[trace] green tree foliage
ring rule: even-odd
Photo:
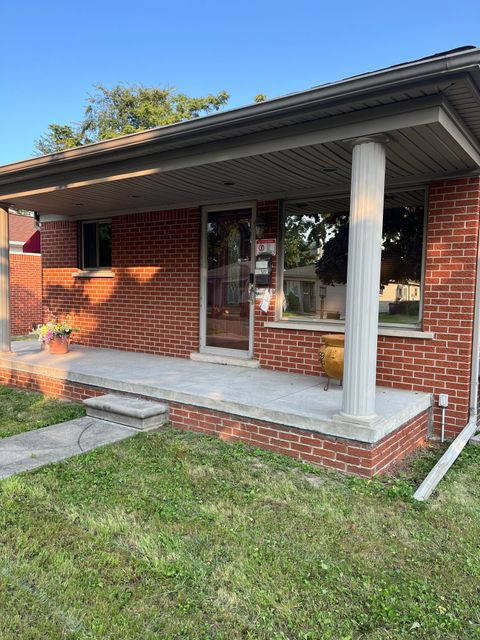
[[[314,216],[287,216],[285,223],[284,245],[285,249],[284,266],[285,269],[291,269],[297,267],[305,266],[312,263],[316,255],[316,232],[319,227],[318,222],[318,217]]]
[[[424,208],[407,206],[384,209],[381,279],[380,285],[384,286],[390,282],[405,283],[409,281],[420,281],[421,277],[423,226]],[[316,223],[316,227],[323,227],[322,231],[324,239],[321,255],[316,264],[316,274],[324,284],[347,283],[347,264],[349,225],[349,216],[347,212],[322,215],[322,222]],[[328,231],[325,237],[325,227]]]
[[[119,84],[110,89],[98,83],[93,94],[88,97],[83,119],[79,124],[61,125],[56,123],[49,125],[47,133],[34,144],[39,153],[44,154],[61,151],[86,144],[140,131],[159,126],[171,124],[188,120],[217,111],[227,104],[230,95],[225,91],[200,97],[191,97],[172,88],[150,87],[134,84]]]
[[[285,270],[304,266],[314,263],[317,276],[325,285],[344,284],[347,280],[347,273],[349,226],[349,211],[345,210],[300,216],[290,215],[285,218]],[[421,276],[424,207],[405,206],[388,208],[384,210],[381,279],[380,285],[384,286],[390,282],[405,283],[409,281],[420,281]]]
[[[42,154],[51,153],[57,151],[61,151],[79,146],[86,143],[85,139],[80,128],[72,125],[61,125],[53,123],[49,125],[47,134],[46,134],[36,141],[35,145],[38,151]]]

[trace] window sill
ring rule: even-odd
[[[94,269],[90,270],[82,270],[71,274],[73,278],[111,278],[115,277],[115,273],[113,271],[105,269]]]
[[[329,332],[344,333],[345,326],[343,322],[321,322],[316,323],[281,321],[275,321],[273,322],[265,322],[264,327],[268,328],[313,331],[325,333]],[[426,332],[419,329],[411,328],[404,328],[379,326],[378,331],[378,335],[392,337],[403,337],[417,339],[434,339],[435,335],[433,332]]]

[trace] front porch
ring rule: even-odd
[[[413,449],[426,435],[431,398],[429,394],[388,388],[376,388],[376,413],[382,418],[373,425],[348,425],[333,418],[341,410],[342,390],[336,385],[324,392],[324,378],[203,362],[109,349],[102,349],[73,345],[70,352],[63,356],[55,356],[41,349],[35,340],[13,342],[13,353],[0,355],[0,375],[3,382],[77,400],[109,392],[135,395],[168,402],[171,420],[174,425],[214,434],[226,439],[239,440],[273,449],[291,456],[338,469],[370,476],[388,466],[391,445],[398,456],[398,448]]]
[[[115,391],[168,401],[173,424],[248,442],[348,472],[374,475],[425,440],[432,397],[447,396],[447,438],[464,428],[476,399],[478,253],[480,185],[480,131],[470,115],[479,106],[480,50],[453,51],[228,112],[105,141],[3,167],[0,173],[0,375],[3,382],[75,399]],[[53,358],[30,343],[15,345],[18,354],[10,355],[8,207],[36,210],[42,227],[44,319],[71,317],[82,345],[64,358]],[[344,388],[323,391],[323,381],[310,375],[320,371],[317,354],[322,334],[345,333]],[[244,369],[187,360],[192,352],[209,355],[241,355],[265,369]],[[395,389],[377,388],[377,381]]]

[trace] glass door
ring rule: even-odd
[[[252,346],[253,307],[251,300],[252,220],[252,208],[243,209],[204,211],[204,255],[203,264],[202,350],[246,357],[251,356]]]

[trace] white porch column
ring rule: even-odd
[[[10,321],[10,295],[9,240],[9,218],[8,207],[0,206],[0,352],[8,352],[11,350]]]
[[[339,419],[356,422],[375,422],[375,393],[380,276],[386,155],[385,150],[385,140],[381,138],[361,138],[354,143],[352,162],[351,193],[348,256],[345,337],[345,357],[343,387],[343,401]]]

